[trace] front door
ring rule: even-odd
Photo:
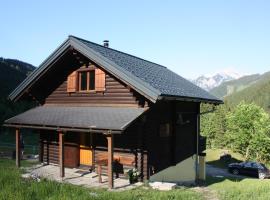
[[[93,160],[92,162],[93,158],[92,143],[91,133],[81,133],[80,136],[80,163],[81,165],[85,165],[92,166]]]

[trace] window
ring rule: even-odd
[[[105,91],[105,86],[106,76],[105,72],[101,69],[93,67],[89,68],[81,68],[78,70],[72,72],[68,75],[67,80],[67,92],[72,93],[79,91],[80,92],[86,92],[90,91],[103,92]]]
[[[90,76],[89,85],[89,89],[91,90],[95,90],[95,71],[93,70],[89,72],[89,78]]]
[[[161,137],[169,137],[170,135],[170,124],[168,123],[163,123],[165,124],[160,124],[159,131],[160,138]]]
[[[244,167],[249,168],[253,167],[252,166],[252,163],[250,162],[246,162],[244,165]]]
[[[88,91],[95,90],[95,70],[92,70],[88,71],[82,71],[78,73],[79,77],[79,91]]]

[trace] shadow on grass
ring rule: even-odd
[[[245,179],[247,179],[247,177],[240,176],[238,177],[219,177],[207,176],[206,179],[207,180],[200,183],[198,184],[201,186],[209,186],[213,184],[219,183],[227,180],[234,182],[239,182]],[[250,178],[249,176],[248,178]]]
[[[206,164],[212,165],[212,166],[220,168],[227,169],[229,164],[231,163],[235,163],[244,162],[241,160],[239,160],[233,157],[229,158],[231,159],[219,160],[221,159],[206,162]]]
[[[199,185],[203,186],[207,186],[218,183],[228,180],[234,182],[239,182],[245,179],[253,178],[255,177],[248,177],[240,175],[238,177],[237,174],[234,178],[234,176],[227,176],[223,174],[220,176],[215,176],[207,175],[206,180],[199,183]],[[232,157],[228,159],[219,159],[206,162],[206,164],[210,165],[217,168],[226,169],[226,170],[228,169],[228,165],[232,163],[239,163],[244,161],[238,159],[234,157]]]

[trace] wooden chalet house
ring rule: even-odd
[[[130,168],[138,168],[142,180],[178,182],[194,182],[198,176],[198,155],[200,151],[198,140],[199,136],[200,103],[219,104],[223,102],[161,65],[109,48],[107,43],[103,46],[70,35],[47,59],[10,94],[9,98],[13,101],[25,99],[33,99],[38,102],[39,106],[9,119],[5,121],[5,126],[15,128],[16,132],[17,165],[20,166],[20,129],[26,128],[35,129],[40,136],[40,160],[45,163],[55,163],[60,165],[60,176],[64,176],[64,167],[72,167],[87,166],[94,170],[98,168],[108,174],[109,187],[113,187],[114,171],[121,176],[124,170]]]

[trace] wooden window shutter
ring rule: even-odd
[[[77,88],[77,72],[75,71],[73,72],[68,76],[67,81],[67,92],[76,92]]]
[[[105,72],[100,69],[95,69],[95,90],[98,91],[104,91],[105,89]]]

